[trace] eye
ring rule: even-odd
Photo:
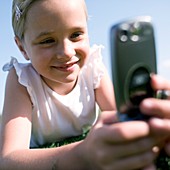
[[[48,45],[56,42],[55,41],[55,40],[51,38],[49,39],[47,39],[40,41],[39,45],[40,44],[44,45]]]
[[[81,39],[81,35],[83,35],[83,33],[81,32],[76,32],[72,34],[70,38],[74,40]]]

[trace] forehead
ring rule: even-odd
[[[52,31],[56,31],[54,30],[60,31],[64,29],[69,29],[75,27],[86,27],[87,22],[86,9],[83,0],[39,0],[41,1],[36,1],[29,10],[27,16],[26,21],[25,34],[26,32],[30,35],[40,34],[41,32],[45,32],[50,30]]]
[[[33,22],[43,22],[43,18],[46,19],[48,18],[49,19],[51,18],[53,20],[60,20],[62,19],[66,21],[69,18],[75,18],[75,22],[77,17],[77,20],[84,20],[84,18],[87,19],[87,18],[86,8],[83,0],[39,0],[41,1],[37,1],[32,5],[27,14],[26,24],[28,24],[32,21]]]
[[[28,11],[28,16],[32,14],[33,12],[36,13],[41,12],[39,11],[49,12],[47,13],[51,12],[51,13],[55,11],[56,12],[61,15],[62,13],[66,15],[68,18],[68,14],[66,13],[73,12],[77,12],[77,14],[78,16],[80,12],[84,12],[85,16],[87,17],[86,5],[85,4],[84,0],[39,0],[34,2]]]

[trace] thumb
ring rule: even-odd
[[[99,119],[99,121],[103,124],[112,124],[118,122],[118,119],[116,111],[104,111],[102,112],[101,113]]]

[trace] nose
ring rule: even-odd
[[[65,40],[63,40],[59,45],[58,43],[57,58],[60,59],[64,59],[62,60],[67,59],[65,60],[72,58],[76,53],[74,45],[74,42],[73,42],[68,39]]]

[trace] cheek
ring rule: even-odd
[[[36,62],[38,65],[39,62],[42,63],[48,62],[49,59],[50,61],[52,54],[51,50],[44,49],[46,50],[42,49],[37,49],[33,51],[35,52],[32,53],[32,58],[31,56],[32,61]]]
[[[45,69],[50,61],[50,57],[49,56],[48,58],[49,54],[45,52],[42,53],[41,52],[37,53],[34,53],[30,58],[32,64],[37,71],[44,69]]]
[[[81,45],[81,50],[82,54],[81,57],[82,55],[82,60],[84,60],[84,64],[85,63],[88,57],[90,52],[90,48],[89,41],[84,41]]]

